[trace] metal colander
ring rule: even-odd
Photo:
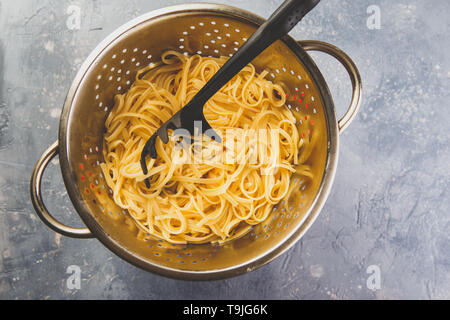
[[[84,63],[68,93],[61,117],[58,141],[45,152],[36,165],[31,181],[31,199],[38,215],[52,230],[67,236],[79,238],[95,237],[120,257],[144,269],[175,278],[190,279],[214,279],[228,277],[250,271],[270,261],[293,245],[305,232],[316,218],[330,190],[337,163],[338,135],[352,120],[359,106],[361,82],[357,69],[347,55],[332,45],[315,41],[296,42],[289,35],[274,43],[252,62],[258,71],[269,70],[268,79],[283,85],[287,93],[287,104],[297,117],[300,135],[307,138],[319,129],[319,139],[308,161],[315,178],[311,181],[298,176],[299,187],[290,198],[275,206],[272,213],[266,221],[256,226],[243,237],[220,245],[215,244],[176,245],[141,234],[128,214],[114,203],[99,165],[104,161],[103,147],[104,122],[114,104],[114,95],[128,91],[138,70],[159,60],[162,53],[167,50],[176,50],[183,53],[211,56],[231,56],[265,20],[248,12],[232,7],[214,4],[188,4],[156,10],[127,23],[112,34],[97,47]],[[66,226],[52,217],[45,207],[41,193],[41,179],[46,166],[59,153],[61,170],[69,196],[87,228],[79,229]],[[340,61],[348,71],[353,85],[352,103],[345,116],[337,123],[333,102],[325,81],[306,50],[317,50],[329,53]]]

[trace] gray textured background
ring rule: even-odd
[[[325,0],[290,33],[294,38],[323,40],[339,46],[356,61],[364,82],[364,98],[360,113],[342,137],[338,171],[332,191],[320,216],[304,238],[285,254],[269,264],[249,274],[226,280],[200,283],[173,280],[147,273],[119,259],[96,240],[75,240],[55,235],[36,216],[29,200],[29,178],[35,162],[40,155],[57,137],[60,113],[66,93],[80,65],[94,47],[113,30],[134,17],[154,9],[188,1],[184,0],[73,0],[0,0],[0,299],[177,299],[181,298],[210,299],[232,298],[237,299],[411,299],[450,299],[450,124],[449,93],[450,83],[449,26],[450,2],[446,0],[365,0],[361,1]],[[46,171],[43,184],[49,209],[67,224],[82,226],[68,199],[57,163]],[[338,63],[322,54],[313,54],[330,86],[339,114],[343,113],[350,100],[350,85],[344,70]],[[267,18],[282,0],[226,0],[222,2],[249,10]],[[68,265],[79,265],[82,271],[81,290],[69,290],[66,285]],[[66,25],[68,8],[72,3],[81,8],[81,30],[69,30]],[[367,268],[373,264],[381,269],[381,287],[373,291],[366,286]],[[371,30],[366,25],[369,5],[378,5],[381,10],[381,30]]]

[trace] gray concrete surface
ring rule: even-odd
[[[450,299],[450,107],[450,54],[449,25],[450,3],[446,0],[363,0],[359,1],[325,0],[290,33],[296,38],[325,40],[342,48],[356,61],[364,82],[364,98],[360,113],[341,138],[338,171],[332,191],[320,216],[304,238],[285,254],[269,264],[251,273],[227,280],[198,283],[168,279],[142,271],[116,257],[96,240],[76,240],[56,235],[37,218],[29,200],[29,179],[35,162],[42,152],[57,139],[60,112],[67,91],[80,65],[94,47],[113,30],[134,17],[154,9],[188,1],[184,0],[14,0],[0,0],[0,299],[278,299]],[[67,196],[56,160],[46,174],[43,184],[47,206],[65,223],[82,226]],[[338,63],[322,54],[312,54],[329,83],[339,114],[343,114],[350,97],[350,85],[344,70]],[[241,7],[267,18],[282,0],[223,0],[225,4]],[[81,288],[67,288],[67,268],[70,264],[81,267]],[[80,29],[70,30],[77,21],[69,21],[71,4],[80,8]],[[371,28],[373,4],[380,10],[380,28]],[[371,282],[378,274],[380,282]]]

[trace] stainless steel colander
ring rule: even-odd
[[[287,92],[287,105],[297,115],[300,134],[307,139],[317,129],[321,134],[308,162],[316,179],[310,181],[297,177],[301,186],[290,197],[275,207],[269,218],[243,237],[224,244],[174,245],[139,233],[137,228],[127,214],[114,203],[99,165],[104,161],[102,146],[105,119],[113,106],[115,94],[126,92],[132,84],[138,70],[157,61],[163,52],[170,49],[189,54],[198,54],[210,56],[230,56],[237,50],[264,20],[254,14],[229,6],[203,3],[174,6],[154,11],[133,20],[121,27],[104,40],[92,53],[83,64],[68,93],[61,116],[58,141],[45,151],[37,163],[32,175],[30,187],[32,202],[39,217],[53,230],[66,236],[77,238],[96,238],[117,255],[137,266],[170,277],[185,279],[213,279],[229,277],[250,271],[270,261],[288,249],[306,232],[318,215],[329,193],[335,173],[338,155],[338,136],[353,119],[360,105],[361,91],[361,80],[355,65],[345,53],[330,44],[316,41],[303,41],[297,42],[288,36],[276,42],[252,62],[259,71],[268,70],[270,80],[282,84]],[[70,198],[87,228],[79,229],[67,226],[54,219],[45,207],[41,192],[41,180],[45,169],[55,155],[59,155],[62,174]],[[353,88],[352,104],[343,118],[337,123],[333,102],[327,86],[320,72],[306,51],[311,50],[326,52],[341,62],[349,73]]]

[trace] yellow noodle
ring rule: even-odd
[[[188,150],[179,154],[197,156],[195,151],[198,146],[204,151],[219,153],[200,161],[180,162],[174,155],[176,144],[172,138],[165,146],[158,138],[156,144],[158,159],[147,159],[148,174],[144,176],[140,164],[140,157],[144,144],[157,129],[191,99],[221,67],[226,61],[225,57],[217,58],[183,55],[174,51],[168,51],[162,55],[161,62],[143,69],[137,73],[136,80],[127,93],[115,96],[115,105],[105,123],[107,129],[104,138],[105,162],[101,165],[107,184],[112,190],[115,203],[127,211],[138,227],[147,234],[174,243],[189,243],[220,242],[242,236],[254,225],[263,222],[272,211],[274,205],[288,197],[294,189],[291,179],[294,172],[312,179],[311,168],[305,163],[311,154],[315,139],[301,139],[297,128],[295,117],[285,104],[285,93],[282,87],[265,79],[267,71],[258,74],[252,64],[248,65],[206,103],[204,109],[205,118],[217,132],[224,133],[228,129],[251,130],[261,130],[268,139],[240,134],[233,135],[234,149],[225,140],[223,146],[216,148],[211,140],[204,136],[193,142]],[[269,137],[276,129],[279,134],[276,147]],[[151,188],[147,189],[143,181],[150,177]],[[228,164],[222,150],[235,161]],[[269,158],[273,161],[264,161]]]

